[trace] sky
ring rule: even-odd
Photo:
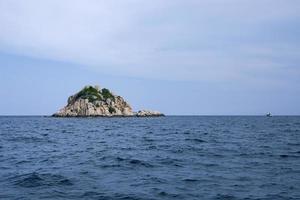
[[[133,0],[9,0],[0,0],[0,115],[50,115],[65,105],[68,97],[87,85],[99,85],[110,89],[115,93],[124,97],[135,110],[144,109],[158,110],[169,115],[262,115],[268,112],[279,115],[300,115],[300,1],[296,0],[156,0],[149,1]]]

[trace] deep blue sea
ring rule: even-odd
[[[34,200],[39,199],[61,199],[138,200],[163,199],[178,200],[193,199],[197,200],[216,199],[234,200],[239,199],[251,200],[258,199],[269,200],[300,199],[300,117],[281,117],[195,116],[169,116],[157,118],[62,118],[40,117],[0,117],[0,199]]]

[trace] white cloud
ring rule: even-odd
[[[278,38],[272,38],[273,26],[280,27],[284,23],[291,23],[299,19],[300,2],[290,0],[279,0],[275,2],[270,0],[209,0],[205,1],[191,0],[186,1],[172,0],[159,1],[115,0],[110,1],[98,0],[8,0],[0,0],[0,50],[7,52],[41,58],[66,61],[84,65],[95,70],[117,75],[179,80],[212,80],[243,79],[247,78],[247,72],[252,70],[256,72],[278,69],[278,63],[269,57],[281,57],[279,43],[297,50],[295,57],[299,57],[299,48],[283,34]],[[258,58],[253,58],[253,54],[258,55]],[[253,53],[253,49],[259,50]],[[266,67],[264,63],[269,63]]]

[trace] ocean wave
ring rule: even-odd
[[[72,181],[65,177],[61,175],[46,173],[40,173],[34,172],[32,173],[16,176],[9,179],[13,180],[13,183],[16,185],[27,188],[35,187],[48,186],[69,186],[73,185]]]

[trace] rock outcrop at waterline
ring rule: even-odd
[[[91,117],[96,116],[94,117],[101,116],[105,117],[120,116],[129,117],[133,116],[140,117],[163,116],[165,116],[161,113],[156,111],[152,111],[142,110],[137,112],[133,112],[131,106],[120,96],[114,94],[105,88],[102,89],[98,86],[92,87],[94,86],[86,86],[79,92],[69,97],[68,100],[67,105],[56,113],[51,116],[58,117]]]

